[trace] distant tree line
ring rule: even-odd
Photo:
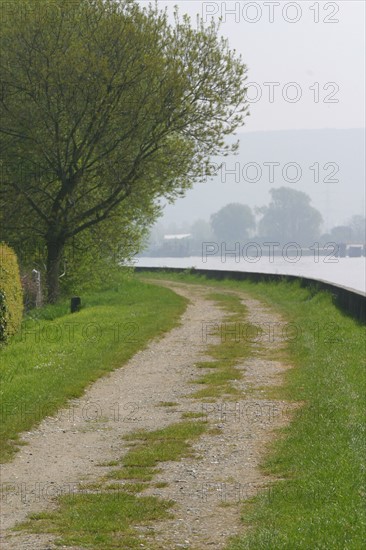
[[[320,212],[311,205],[311,199],[306,193],[285,187],[270,190],[271,199],[268,206],[259,207],[252,210],[248,205],[237,203],[228,204],[212,215],[209,222],[204,220],[198,220],[189,226],[165,228],[158,224],[152,231],[145,254],[164,252],[164,234],[176,232],[190,234],[190,255],[200,255],[203,242],[224,242],[229,246],[233,246],[236,242],[243,243],[250,241],[262,242],[278,242],[282,244],[295,242],[304,247],[310,247],[315,242],[322,244],[331,242],[348,244],[353,243],[365,244],[366,221],[364,216],[354,215],[347,225],[337,226],[331,229],[330,233],[322,233],[321,229],[323,221]]]

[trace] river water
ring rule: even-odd
[[[134,259],[134,265],[144,267],[165,267],[188,268],[194,267],[204,269],[227,270],[264,273],[271,273],[287,275],[295,275],[325,281],[366,293],[366,257],[360,257],[352,258],[348,257],[344,258],[318,256],[314,255],[297,258],[285,258],[281,256],[263,256],[259,258],[210,256],[206,258],[198,257],[160,258],[138,257]]]

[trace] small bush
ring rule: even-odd
[[[0,342],[4,342],[19,329],[22,320],[23,310],[23,296],[18,264],[17,258],[13,250],[3,243],[0,243]]]

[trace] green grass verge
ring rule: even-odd
[[[287,339],[287,353],[294,368],[286,372],[283,386],[272,390],[272,397],[305,403],[303,407],[295,414],[293,420],[276,441],[263,464],[264,471],[283,479],[245,505],[242,518],[248,534],[231,541],[227,550],[280,550],[337,549],[358,550],[364,547],[366,531],[365,480],[365,421],[366,403],[365,334],[364,327],[334,306],[330,294],[301,288],[299,284],[286,282],[258,283],[228,281],[218,282],[186,274],[144,273],[145,277],[203,284],[222,289],[242,290],[280,311],[288,323],[292,323],[291,330],[285,332]]]
[[[80,396],[87,385],[126,362],[139,350],[145,347],[150,339],[163,333],[176,325],[186,306],[186,300],[167,289],[146,284],[133,278],[124,278],[112,289],[88,294],[82,297],[83,307],[79,313],[69,314],[69,301],[64,301],[59,304],[32,311],[24,321],[20,332],[10,340],[9,345],[0,349],[0,388],[1,394],[0,461],[10,460],[20,443],[19,434],[30,429],[47,416],[53,414],[70,399]],[[102,411],[102,416],[113,414],[113,402],[110,411]]]

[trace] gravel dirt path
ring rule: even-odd
[[[138,527],[142,548],[150,548],[151,541],[161,549],[187,548],[197,550],[208,548],[223,549],[229,537],[242,531],[240,520],[241,502],[269,485],[271,480],[260,472],[258,465],[276,429],[288,422],[292,404],[265,399],[265,387],[281,383],[281,375],[288,366],[270,358],[273,351],[285,345],[280,331],[265,331],[252,356],[237,366],[245,375],[235,383],[243,392],[243,398],[221,398],[216,402],[206,403],[189,396],[198,388],[192,381],[202,374],[194,364],[208,359],[207,345],[219,342],[219,336],[202,337],[205,323],[221,323],[227,314],[206,296],[212,292],[212,288],[165,281],[161,283],[190,300],[180,325],[138,353],[124,366],[99,380],[87,389],[82,397],[73,401],[55,416],[44,419],[36,429],[22,435],[26,444],[10,463],[1,466],[1,481],[2,485],[0,546],[2,550],[48,550],[56,548],[53,536],[12,532],[11,528],[30,513],[55,508],[55,495],[75,492],[85,483],[95,482],[112,468],[100,464],[120,458],[129,449],[121,437],[138,429],[154,430],[180,421],[184,412],[203,412],[216,433],[206,433],[192,445],[197,456],[160,464],[161,472],[153,480],[167,485],[160,488],[151,486],[141,494],[175,500],[174,518],[148,527]],[[282,325],[283,320],[258,301],[240,294],[249,312],[245,320],[261,327]],[[175,402],[175,407],[162,406],[162,402]]]

